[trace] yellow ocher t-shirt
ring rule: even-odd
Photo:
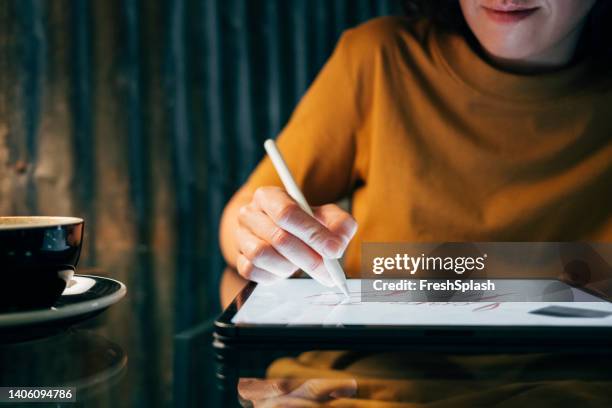
[[[414,26],[400,17],[383,17],[344,32],[334,52],[298,106],[277,142],[311,206],[332,202],[351,196],[352,212],[360,227],[345,256],[345,268],[348,276],[358,277],[361,242],[409,241],[414,242],[453,241],[612,241],[612,76],[592,74],[588,59],[553,73],[526,76],[503,72],[486,63],[460,35],[443,32],[425,23]],[[245,185],[249,191],[265,185],[282,185],[267,157],[261,162]]]

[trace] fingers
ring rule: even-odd
[[[334,287],[333,281],[323,262],[323,258],[340,258],[357,229],[356,221],[346,212],[336,205],[327,205],[313,209],[313,216],[302,210],[299,206],[283,189],[276,187],[263,187],[256,190],[250,203],[240,208],[238,216],[237,240],[239,252],[242,256],[238,267],[240,274],[249,279],[260,278],[266,282],[274,280],[269,274],[283,278],[291,276],[297,269],[301,269],[325,286]]]
[[[282,278],[267,271],[259,268],[253,265],[244,255],[240,254],[237,259],[237,268],[240,274],[247,279],[263,284],[271,284],[277,281],[282,279]]]
[[[254,196],[253,202],[265,213],[269,216],[276,225],[295,236],[322,256],[330,258],[339,258],[342,254],[346,246],[341,238],[332,232],[314,218],[302,210],[296,202],[282,189],[267,188],[269,189],[258,189]]]
[[[297,271],[298,267],[276,251],[272,245],[256,236],[249,230],[240,226],[240,232],[239,249],[240,253],[246,257],[254,266],[272,273],[282,278],[287,278]]]
[[[244,229],[248,228],[252,234],[269,246],[270,248],[261,250],[264,252],[272,249],[290,263],[297,267],[290,272],[292,273],[298,268],[303,270],[322,284],[329,287],[333,287],[333,282],[323,263],[321,256],[299,239],[275,224],[269,216],[251,206],[247,206],[242,208],[239,215],[239,223]],[[253,251],[251,260],[260,266],[264,263],[256,258],[257,251]],[[256,245],[251,243],[241,244],[244,246]],[[239,241],[249,239],[240,237]],[[277,260],[280,258],[272,258]]]

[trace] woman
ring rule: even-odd
[[[357,276],[361,241],[525,241],[612,240],[612,119],[608,113],[612,104],[611,50],[607,42],[612,14],[608,0],[414,0],[406,2],[410,18],[378,18],[344,33],[334,53],[300,103],[278,142],[297,180],[310,202],[318,206],[315,220],[304,213],[283,190],[270,162],[265,158],[227,206],[222,220],[221,241],[225,258],[245,278],[265,283],[288,277],[300,268],[327,286],[331,283],[320,256],[339,257],[345,253],[346,274]],[[367,406],[409,407],[444,406],[610,406],[610,380],[597,376],[609,367],[609,360],[560,355],[460,356],[397,354],[372,354],[346,364],[346,352],[311,352],[294,359],[279,359],[268,368],[268,380],[241,380],[239,394],[257,406],[329,406]],[[352,216],[332,203],[351,196]]]
[[[377,18],[343,34],[332,56],[301,101],[277,142],[310,204],[320,206],[315,210],[316,220],[306,215],[285,192],[269,160],[265,158],[225,208],[221,229],[221,243],[226,262],[235,267],[243,278],[265,283],[288,277],[300,268],[325,285],[332,283],[320,257],[345,257],[345,270],[349,276],[357,276],[361,241],[521,241],[612,240],[612,121],[608,112],[612,103],[609,33],[610,2],[603,0],[415,0],[407,2],[410,18],[391,17]],[[352,216],[332,203],[351,196]]]

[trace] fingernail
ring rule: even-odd
[[[342,245],[339,241],[332,239],[327,239],[329,240],[325,241],[323,250],[324,254],[327,258],[333,258],[331,259],[339,258],[341,255],[341,251]]]

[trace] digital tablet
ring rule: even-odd
[[[550,348],[557,347],[582,348],[586,345],[609,347],[612,343],[612,304],[589,292],[552,279],[493,279],[496,289],[477,299],[462,295],[461,291],[444,301],[422,298],[399,302],[393,298],[364,299],[363,287],[372,287],[357,279],[348,279],[350,297],[349,301],[337,290],[326,288],[311,279],[289,279],[265,287],[250,282],[215,323],[215,337],[218,344],[276,345],[289,346],[310,344],[311,348],[388,347],[392,345],[408,348],[433,346],[456,349],[491,347]],[[533,297],[524,297],[526,289],[545,294],[548,300],[532,301]]]

